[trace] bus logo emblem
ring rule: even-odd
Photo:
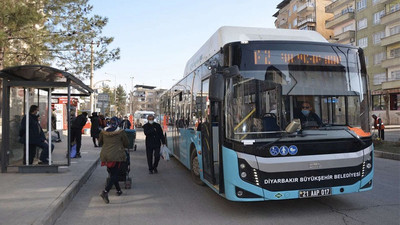
[[[296,155],[298,153],[298,149],[297,146],[293,145],[292,144],[289,148],[289,154],[292,155]]]
[[[279,153],[279,147],[275,146],[271,146],[273,147],[270,147],[269,151],[272,156],[277,156]]]

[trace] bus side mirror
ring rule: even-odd
[[[293,119],[293,121],[291,121],[291,123],[286,127],[285,132],[291,134],[289,133],[293,133],[297,131],[300,127],[301,126],[300,119]]]
[[[224,97],[224,78],[222,74],[218,73],[214,73],[210,76],[209,91],[209,99],[212,101],[223,101]]]

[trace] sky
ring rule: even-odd
[[[114,37],[114,41],[109,47],[110,49],[119,47],[121,51],[121,59],[110,63],[94,71],[94,83],[97,87],[102,84],[102,80],[110,80],[103,83],[113,86],[121,84],[128,93],[136,85],[148,85],[168,89],[183,77],[184,70],[186,63],[209,38],[222,26],[240,26],[274,28],[275,19],[272,15],[277,11],[276,6],[283,0],[155,0],[91,0],[89,4],[93,5],[93,13],[108,18],[109,22],[103,30],[102,36]],[[89,80],[85,80],[85,84],[89,84]]]

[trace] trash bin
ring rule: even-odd
[[[129,142],[128,150],[133,149],[135,152],[137,147],[135,143],[136,135],[136,130],[134,129],[125,129],[125,133],[127,134]]]

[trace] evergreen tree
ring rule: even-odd
[[[126,114],[126,97],[127,99],[126,93],[122,85],[119,85],[116,90],[116,101],[117,113],[122,116]]]
[[[73,74],[85,79],[90,75],[91,69],[91,59],[93,59],[94,69],[100,68],[108,62],[119,59],[120,55],[119,48],[109,50],[108,46],[114,39],[110,37],[101,36],[102,29],[107,25],[108,19],[100,16],[91,14],[93,7],[88,4],[89,0],[43,0],[39,1],[23,0],[1,0],[0,11],[0,70],[4,67],[27,64],[55,64],[60,68],[64,68]]]

